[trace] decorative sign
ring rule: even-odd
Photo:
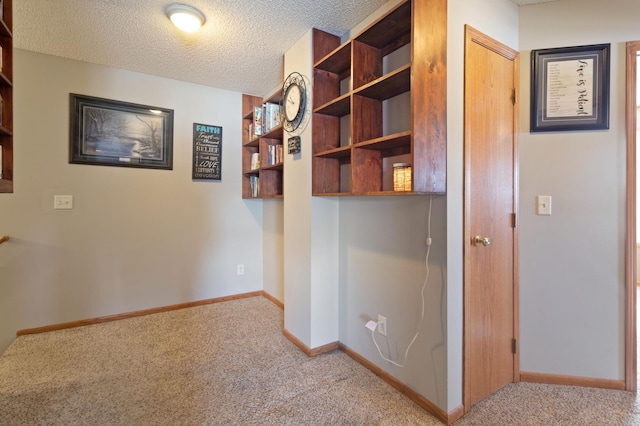
[[[222,127],[216,126],[194,123],[193,132],[193,158],[192,179],[221,180],[222,131]]]
[[[605,129],[609,129],[609,100],[610,44],[536,50],[532,51],[531,132]]]
[[[300,153],[301,151],[301,140],[299,136],[293,136],[295,137],[290,137],[288,140],[288,152],[289,154],[293,154]]]

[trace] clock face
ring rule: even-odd
[[[282,91],[283,92],[281,109],[283,117],[283,129],[290,133],[295,132],[308,116],[307,111],[309,99],[305,79],[301,74],[293,71],[285,80]]]
[[[287,89],[284,99],[285,105],[285,117],[287,121],[294,121],[298,115],[302,106],[302,93],[300,87],[296,84],[291,84]]]

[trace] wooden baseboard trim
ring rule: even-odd
[[[422,396],[412,389],[379,367],[369,361],[345,345],[340,342],[339,348],[352,358],[373,372],[428,412],[433,415],[439,420],[446,424],[451,424],[454,420],[450,420],[450,417],[448,413],[438,407],[430,401]],[[457,416],[458,409],[457,407],[454,411]]]
[[[170,311],[192,307],[252,297],[263,296],[263,291],[255,291],[246,293],[196,301],[183,303],[148,309],[87,319],[32,328],[20,330],[16,331],[16,336],[20,336],[47,332],[101,323],[125,319]]]
[[[305,344],[297,338],[290,332],[284,327],[282,333],[293,343],[307,355],[311,357],[319,355],[323,353],[338,349],[339,345],[338,342],[331,343],[318,347],[314,348],[310,348]]]
[[[265,291],[262,291],[262,296],[269,300],[273,303],[280,308],[284,310],[284,303],[279,300],[270,294]]]
[[[619,380],[592,378],[584,377],[560,375],[540,373],[524,372],[520,372],[520,380],[524,382],[548,384],[565,385],[598,388],[614,390],[626,390],[626,385],[624,380]]]
[[[460,405],[448,413],[448,419],[447,424],[450,425],[452,424],[464,416],[465,412],[464,411],[464,406]]]

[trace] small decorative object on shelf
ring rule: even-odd
[[[411,166],[407,163],[394,163],[393,166],[394,191],[411,191]]]

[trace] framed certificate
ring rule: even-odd
[[[534,50],[531,53],[531,111],[530,132],[544,132],[609,129],[610,44]]]

